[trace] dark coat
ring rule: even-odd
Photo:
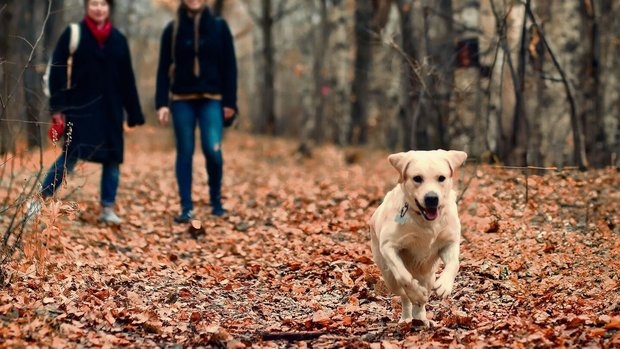
[[[169,106],[169,92],[177,94],[201,93],[222,94],[222,105],[237,110],[237,73],[236,60],[233,39],[230,29],[223,19],[213,16],[206,7],[200,18],[199,33],[198,58],[200,69],[198,77],[194,74],[195,50],[194,21],[182,7],[178,12],[177,19],[179,21],[176,39],[174,60],[171,53],[172,37],[174,21],[170,22],[164,29],[161,40],[159,65],[157,75],[156,108]],[[174,61],[174,69],[172,85],[170,79],[170,68]]]
[[[122,162],[124,150],[123,129],[124,114],[123,109],[127,112],[127,122],[130,127],[143,124],[144,119],[139,100],[127,41],[123,34],[113,28],[107,41],[101,48],[83,20],[80,24],[80,40],[76,51],[73,56],[73,64],[71,72],[71,88],[67,90],[67,60],[69,53],[70,27],[66,29],[61,36],[53,54],[49,83],[51,95],[49,103],[51,112],[61,112],[65,114],[67,123],[67,134],[65,139],[68,155],[95,162]],[[71,130],[68,123],[72,123]]]

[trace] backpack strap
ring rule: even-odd
[[[71,23],[69,27],[70,29],[69,52],[67,63],[67,88],[71,88],[71,67],[73,59],[73,55],[77,49],[80,39],[80,28],[78,23]],[[47,64],[45,72],[43,76],[42,81],[43,92],[45,96],[50,97],[49,77],[50,77],[52,62],[52,57],[50,57]]]
[[[69,51],[70,55],[72,55],[76,52],[80,39],[81,34],[80,29],[80,25],[77,23],[71,23],[70,26],[71,33],[69,47]]]
[[[69,54],[67,60],[67,89],[71,89],[71,80],[72,74],[73,56],[77,49],[80,39],[80,28],[78,23],[71,23],[70,26]]]

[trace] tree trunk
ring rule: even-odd
[[[261,29],[263,41],[262,56],[263,67],[261,88],[260,92],[260,113],[259,117],[261,121],[258,124],[259,132],[274,135],[276,125],[275,104],[275,67],[274,58],[273,35],[273,27],[274,21],[272,11],[272,0],[261,0],[261,7],[262,16],[261,23]]]
[[[617,39],[620,32],[620,1],[616,1],[610,2],[603,2],[605,7],[602,8],[602,21],[601,32],[607,44],[602,47],[605,50],[604,57],[602,86],[600,91],[603,95],[603,111],[606,134],[610,147],[613,152],[611,165],[620,169],[620,74],[620,41]]]
[[[525,81],[526,87],[524,93],[524,100],[533,102],[534,103],[524,104],[526,115],[533,115],[528,119],[529,127],[528,165],[543,167],[545,163],[542,150],[543,144],[543,134],[542,115],[549,115],[546,109],[548,97],[545,90],[545,81],[542,77],[543,71],[545,64],[545,57],[542,46],[539,41],[539,33],[535,28],[531,27],[528,41],[530,46],[529,53],[530,66],[529,64],[530,76]],[[539,4],[539,6],[546,6],[544,10],[550,10],[547,2],[546,4]],[[539,9],[538,13],[543,11]]]
[[[46,66],[43,60],[43,47],[40,45],[35,48],[33,59],[29,66],[25,68],[24,75],[23,85],[26,108],[26,128],[27,144],[29,149],[33,149],[38,147],[42,147],[42,139],[40,119],[41,109],[45,100],[42,91],[41,85],[43,69],[38,68]],[[42,30],[43,22],[47,14],[47,6],[37,6],[38,0],[27,0],[29,11],[26,11],[22,17],[20,27],[26,30],[25,37],[31,43],[35,43]],[[32,48],[24,45],[22,55],[25,59],[30,55]]]
[[[421,125],[429,125],[428,132],[421,133],[418,142],[418,148],[422,149],[441,148],[446,148],[448,141],[447,123],[450,119],[450,103],[454,82],[453,56],[454,50],[454,45],[452,0],[426,0],[425,13],[425,39],[430,68],[433,72],[428,86],[430,90],[430,100],[422,107]],[[423,138],[428,137],[428,142]]]
[[[516,80],[514,81],[515,93],[515,108],[512,125],[512,131],[510,139],[511,153],[507,163],[518,166],[527,166],[527,152],[528,146],[527,141],[528,129],[527,117],[525,111],[525,103],[524,99],[525,85],[525,76],[527,60],[526,59],[526,49],[529,36],[527,34],[527,16],[523,15],[520,39],[520,44],[518,54],[518,62]],[[526,0],[525,7],[527,12],[530,8],[531,0]]]
[[[584,99],[587,107],[583,112],[584,126],[584,132],[586,140],[586,150],[591,163],[596,167],[602,167],[609,164],[611,152],[605,136],[604,107],[604,92],[601,80],[601,47],[602,41],[601,32],[602,18],[603,2],[607,7],[611,2],[600,0],[592,0],[586,6],[586,1],[582,3],[582,12],[584,15],[584,20],[587,30],[583,31],[584,38],[581,42],[589,42],[588,50],[585,54],[583,67],[585,75],[589,77],[589,89],[585,91]]]
[[[485,50],[490,50],[485,45],[485,40],[480,40],[480,32],[481,28],[480,15],[481,10],[480,0],[460,0],[454,7],[459,10],[454,13],[455,23],[456,49],[454,53],[455,60],[454,83],[454,95],[451,100],[452,105],[458,105],[458,108],[453,108],[451,117],[446,124],[446,128],[449,135],[447,147],[465,150],[473,154],[480,154],[486,148],[484,144],[484,125],[482,115],[482,100],[483,96],[481,70],[481,58]]]
[[[354,76],[351,93],[351,123],[347,138],[350,144],[364,144],[367,142],[368,132],[367,117],[366,113],[369,94],[369,74],[372,62],[372,36],[371,32],[376,32],[376,28],[373,28],[372,21],[373,9],[371,0],[355,0],[355,40],[356,44],[354,70]]]
[[[567,63],[565,68],[560,64],[556,52],[530,8],[526,6],[526,16],[529,16],[536,30],[540,33],[540,37],[550,56],[556,70],[559,74],[564,87],[565,92],[570,111],[570,118],[573,136],[573,155],[574,161],[579,168],[583,170],[587,169],[589,165],[586,154],[585,141],[582,125],[580,118],[581,113],[580,110],[581,106],[580,101],[576,94],[573,82],[579,81],[579,77],[576,70],[579,69],[579,55],[574,52],[577,48],[574,46],[579,44],[579,37],[580,33],[578,20],[573,16],[569,16],[571,21],[577,20],[577,23],[573,22],[567,23],[567,27],[572,30],[566,30],[564,39],[568,42],[563,47],[563,56],[569,58],[564,61]],[[563,4],[570,14],[578,13],[579,5],[579,0],[567,1]]]
[[[312,68],[311,72],[313,81],[312,86],[311,96],[304,96],[310,98],[310,103],[306,106],[305,119],[302,126],[301,139],[301,146],[306,147],[311,147],[310,143],[314,141],[321,143],[324,140],[325,128],[323,117],[326,95],[330,91],[325,91],[326,83],[324,68],[330,29],[329,27],[327,7],[327,0],[318,0],[319,26],[312,31]],[[316,10],[314,5],[312,11]]]
[[[14,136],[11,131],[11,122],[6,120],[9,114],[9,110],[14,108],[13,104],[9,97],[13,87],[11,83],[11,65],[6,63],[11,61],[10,52],[12,40],[8,34],[12,32],[12,25],[14,18],[14,11],[15,1],[10,0],[3,3],[4,7],[0,6],[0,30],[3,34],[0,37],[0,129],[0,155],[14,152],[15,149]]]
[[[413,11],[409,0],[397,0],[396,4],[399,12],[400,18],[401,43],[403,52],[409,59],[402,59],[401,90],[401,104],[398,123],[402,127],[398,130],[402,132],[402,141],[398,148],[405,150],[416,149],[415,138],[417,131],[417,122],[416,103],[415,96],[425,92],[420,89],[420,84],[417,80],[413,65],[418,59],[418,53],[415,44],[415,29],[413,19]]]
[[[316,53],[315,51],[313,58],[313,70],[312,68],[314,79],[314,95],[315,101],[314,105],[315,127],[313,134],[313,138],[319,143],[323,141],[325,132],[322,128],[324,125],[324,111],[326,94],[329,92],[323,90],[326,88],[326,82],[324,68],[325,56],[329,39],[329,32],[330,30],[328,21],[327,0],[320,0],[320,24],[315,46]]]

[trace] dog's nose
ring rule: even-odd
[[[438,207],[439,202],[439,198],[437,193],[433,192],[428,192],[424,197],[424,203],[427,209],[428,208],[434,208]]]

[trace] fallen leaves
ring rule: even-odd
[[[290,155],[291,142],[230,133],[225,145],[224,206],[230,211],[227,218],[211,218],[204,168],[197,167],[193,193],[198,218],[187,225],[173,225],[172,218],[178,211],[172,152],[152,153],[133,151],[124,166],[118,205],[128,223],[117,229],[98,225],[98,177],[92,164],[87,164],[67,183],[88,183],[68,198],[49,209],[51,227],[42,251],[35,244],[24,246],[23,255],[7,272],[9,282],[0,294],[0,339],[5,346],[211,347],[288,346],[287,341],[302,347],[404,347],[563,347],[612,346],[620,344],[620,296],[618,292],[620,263],[619,206],[617,173],[603,171],[587,173],[567,172],[525,177],[516,172],[479,166],[474,175],[467,166],[461,173],[464,177],[474,176],[460,204],[463,235],[461,266],[452,295],[446,301],[431,297],[427,311],[436,325],[430,329],[398,324],[399,302],[386,287],[373,260],[368,241],[367,220],[397,178],[381,152],[359,151],[351,165],[346,164],[343,151],[335,147],[321,147],[313,158],[301,160]],[[68,218],[78,206],[65,202],[79,201],[79,220]],[[526,182],[530,190],[528,203],[524,195]]]

